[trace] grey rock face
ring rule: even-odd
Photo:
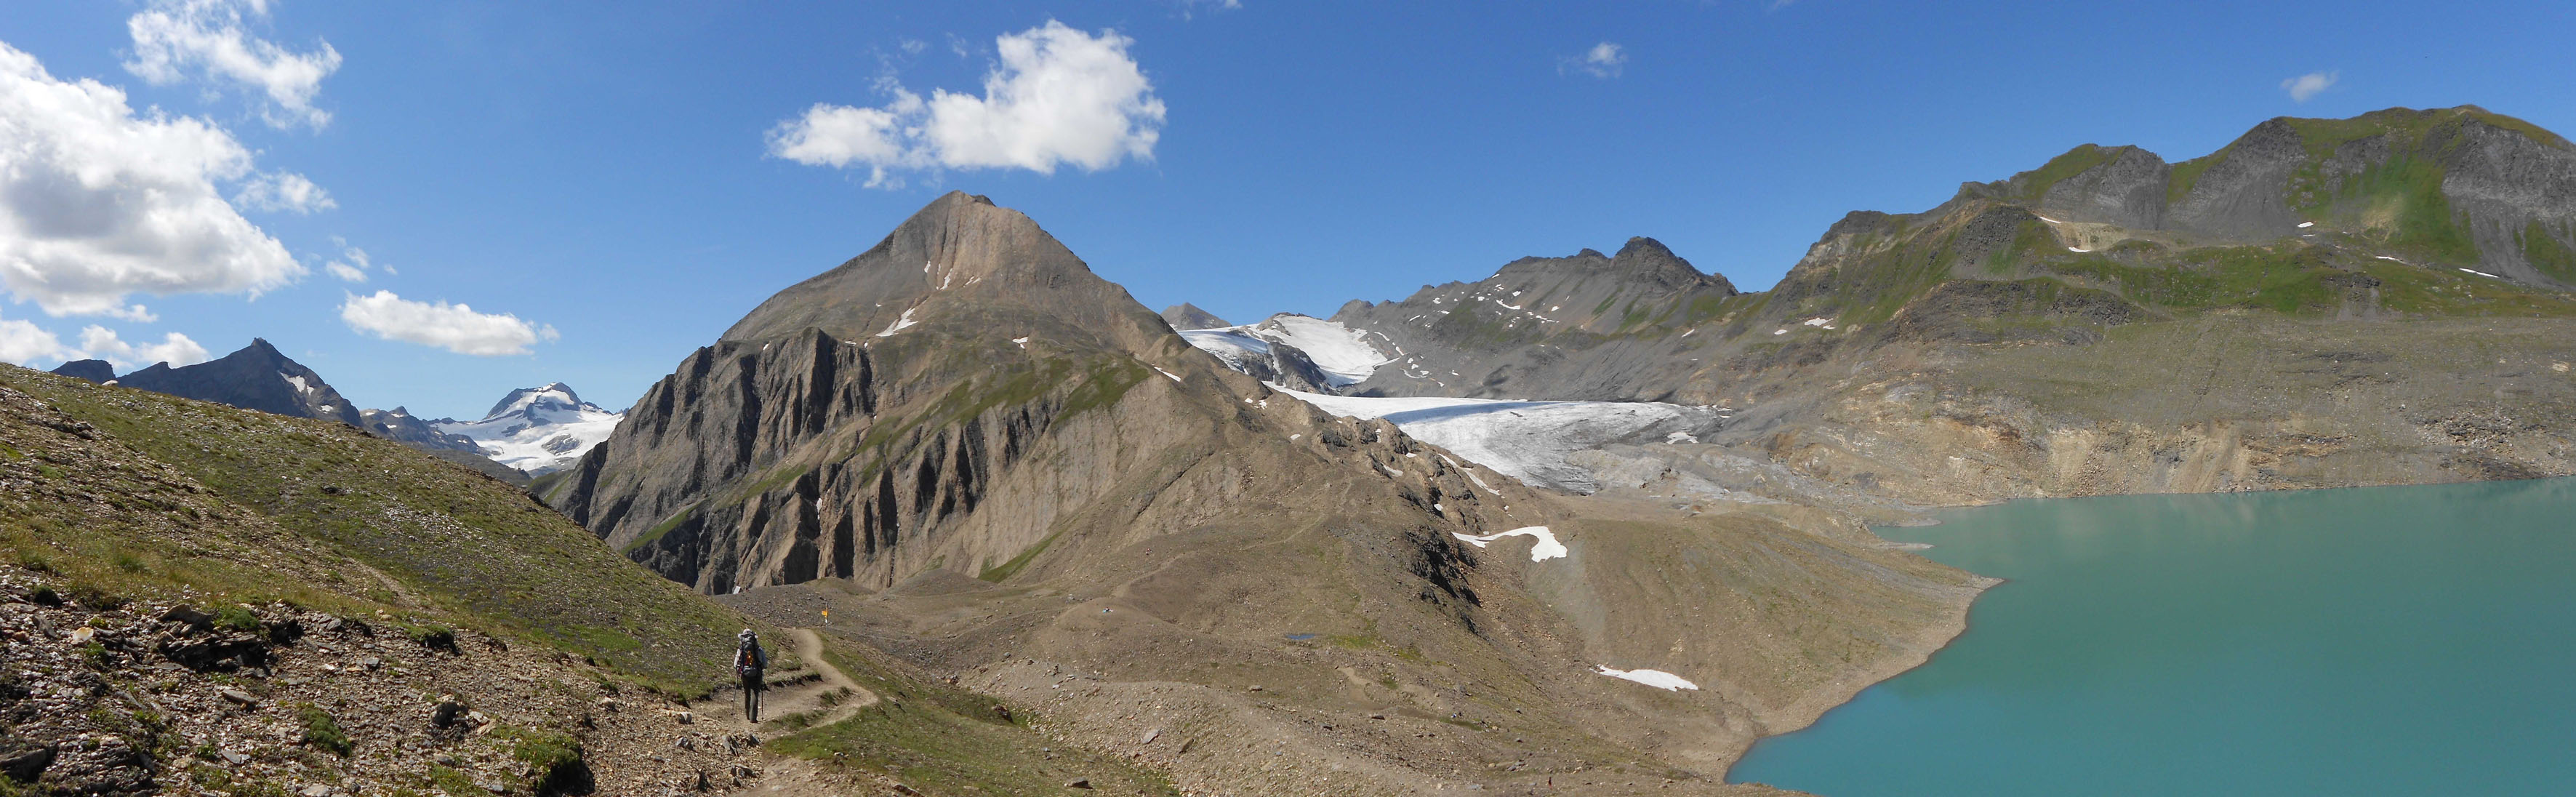
[[[2040,206],[2063,213],[2070,220],[2112,224],[2139,229],[2157,229],[2163,226],[2171,168],[2159,156],[2136,147],[2120,147],[2111,161],[2050,186],[2041,199]]]

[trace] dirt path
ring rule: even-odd
[[[808,728],[842,720],[859,709],[879,702],[875,693],[858,684],[825,658],[822,640],[816,632],[807,628],[792,628],[791,632],[802,670],[775,674],[761,704],[762,722],[756,725],[747,721],[742,708],[742,696],[738,688],[726,690],[695,707],[707,721],[745,730],[757,731],[793,714],[812,712],[816,713]],[[843,693],[835,705],[824,705],[825,694]]]

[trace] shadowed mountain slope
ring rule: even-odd
[[[177,368],[162,362],[117,378],[121,386],[295,417],[332,420],[363,428],[359,411],[311,369],[285,356],[264,339],[254,339],[251,344],[219,359]]]

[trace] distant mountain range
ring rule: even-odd
[[[608,435],[622,415],[579,400],[563,383],[512,391],[482,421],[423,420],[398,405],[392,410],[359,409],[338,394],[317,372],[286,356],[266,340],[255,338],[248,346],[217,359],[178,368],[162,362],[118,377],[109,363],[97,359],[65,362],[51,373],[282,415],[339,421],[384,438],[407,444],[515,483],[562,468]]]
[[[1776,489],[1941,504],[2025,496],[2404,483],[2576,473],[2576,393],[2565,376],[2576,353],[2561,341],[2576,300],[2576,145],[2524,121],[2468,106],[2436,110],[2389,109],[2349,119],[2270,119],[2213,154],[2173,164],[2139,148],[2084,145],[2005,181],[1965,183],[1951,200],[1923,213],[1854,212],[1833,226],[1772,290],[1745,294],[1642,237],[1617,252],[1516,260],[1481,281],[1430,286],[1396,303],[1351,302],[1334,315],[1332,337],[1364,339],[1386,362],[1326,391],[1345,395],[1656,401],[1735,408],[1739,422],[1711,441],[1815,481]],[[1238,370],[1299,389],[1292,364],[1261,362],[1221,335],[1189,334],[1188,339]],[[1706,462],[1617,465],[1713,477]]]

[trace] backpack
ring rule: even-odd
[[[745,644],[738,648],[735,666],[737,676],[747,676],[755,674],[762,670],[765,663],[756,642]]]

